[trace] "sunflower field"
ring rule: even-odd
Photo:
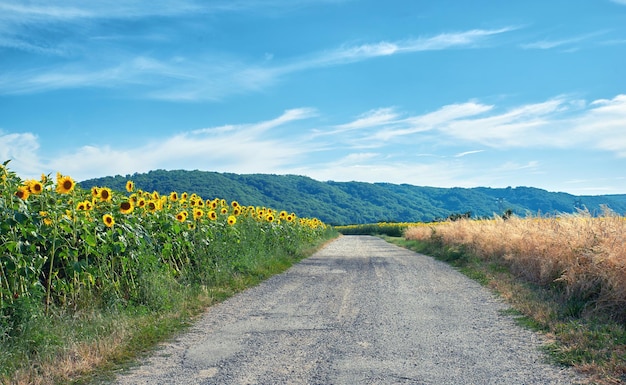
[[[6,161],[0,168],[0,342],[19,337],[28,318],[36,315],[45,317],[54,312],[75,312],[86,308],[120,306],[140,306],[157,309],[169,306],[157,288],[167,288],[168,282],[174,285],[211,285],[228,277],[253,271],[261,257],[272,253],[294,254],[306,244],[312,244],[326,236],[331,229],[317,219],[299,218],[296,214],[265,207],[242,206],[238,202],[217,198],[206,199],[192,193],[174,191],[167,195],[139,190],[131,180],[126,183],[126,192],[119,192],[103,186],[82,190],[70,176],[59,174],[54,177],[43,175],[37,180],[23,180],[10,170]]]

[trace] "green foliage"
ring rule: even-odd
[[[336,226],[335,229],[345,235],[384,235],[392,237],[400,237],[403,235],[403,231],[411,224],[407,223],[376,223],[374,224],[348,225],[344,226]]]
[[[11,370],[11,362],[22,361],[50,345],[56,345],[41,326],[56,317],[94,311],[116,311],[130,309],[161,313],[176,309],[188,287],[210,287],[238,282],[239,277],[246,277],[240,286],[265,278],[275,260],[287,261],[297,258],[302,250],[334,234],[333,230],[315,218],[299,218],[294,213],[278,212],[265,206],[243,206],[223,199],[205,200],[197,194],[180,194],[180,198],[126,187],[114,191],[100,186],[86,191],[75,184],[72,179],[58,174],[55,184],[48,175],[40,179],[23,181],[7,168],[7,162],[0,167],[0,350],[13,353],[0,357],[0,377]]]
[[[148,191],[157,191],[163,194],[172,191],[192,191],[206,197],[227,196],[249,205],[266,205],[296,212],[303,216],[320,218],[324,223],[336,225],[361,224],[384,222],[430,222],[469,212],[475,217],[492,217],[508,211],[519,216],[542,214],[571,213],[581,209],[587,210],[592,214],[601,214],[603,204],[620,214],[626,212],[626,195],[576,196],[564,193],[557,193],[529,187],[503,188],[437,188],[403,184],[348,182],[320,182],[307,177],[293,175],[241,174],[175,170],[171,171],[158,170],[147,173],[94,179],[80,182],[84,188],[103,185],[122,190],[126,180],[131,179]]]

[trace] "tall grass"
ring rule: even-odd
[[[556,217],[498,218],[491,220],[466,220],[412,226],[405,231],[403,245],[451,263],[469,276],[499,292],[521,316],[520,322],[543,332],[552,342],[545,348],[559,364],[572,365],[589,376],[591,384],[616,384],[626,382],[626,219],[607,210],[602,217],[593,217],[586,212]]]
[[[514,274],[532,283],[553,288],[561,294],[564,301],[573,305],[572,312],[607,316],[619,322],[626,323],[626,219],[607,211],[600,217],[593,217],[584,212],[574,215],[566,215],[550,218],[525,218],[513,217],[507,220],[496,218],[492,220],[466,220],[442,223],[432,226],[417,226],[406,229],[405,234],[406,239],[431,240],[442,244],[462,246],[470,253],[485,260],[498,262],[508,266]]]

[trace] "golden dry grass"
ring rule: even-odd
[[[505,220],[498,218],[491,220],[466,220],[438,223],[431,226],[417,226],[408,228],[405,232],[406,240],[435,240],[446,245],[463,245],[468,251],[482,259],[505,263],[513,273],[531,282],[561,290],[565,301],[574,300],[582,304],[581,312],[601,314],[607,314],[621,322],[626,322],[626,218],[607,212],[601,217],[592,217],[584,213],[548,218],[521,218],[515,217]]]

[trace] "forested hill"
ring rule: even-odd
[[[575,212],[577,208],[585,207],[592,213],[601,213],[601,205],[605,205],[620,215],[626,213],[626,195],[580,196],[552,192],[530,187],[502,188],[441,188],[417,186],[402,184],[351,182],[321,182],[304,176],[263,174],[242,174],[175,170],[171,171],[158,170],[140,174],[92,179],[80,182],[81,187],[88,189],[94,186],[109,187],[123,192],[127,180],[132,180],[138,188],[148,192],[157,191],[162,194],[168,194],[173,191],[195,193],[206,199],[223,198],[229,201],[235,200],[244,205],[265,206],[297,213],[300,217],[316,217],[329,224],[346,224],[369,223],[383,221],[426,222],[470,212],[472,217],[492,216],[510,210],[518,215]]]

